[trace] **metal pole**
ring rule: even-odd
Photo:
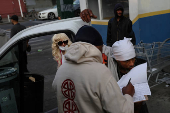
[[[10,22],[10,18],[9,15],[7,15],[8,19],[9,23]]]
[[[99,19],[102,20],[103,18],[103,13],[102,4],[102,0],[98,0],[99,12]]]
[[[21,6],[20,0],[18,0],[19,5],[21,14],[22,20],[23,18],[23,14]]]

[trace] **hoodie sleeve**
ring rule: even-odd
[[[103,44],[102,53],[103,53],[107,56],[110,56],[112,48],[112,47],[104,45]]]
[[[118,85],[117,84],[117,83],[113,77],[111,77],[111,78],[108,83],[107,82],[106,88],[102,95],[102,104],[103,108],[106,112],[107,113],[134,113],[134,105],[133,98],[129,95],[127,94],[123,95]]]

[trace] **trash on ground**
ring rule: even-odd
[[[166,82],[169,86],[170,84],[170,80],[167,80]]]
[[[168,84],[169,82],[170,85],[170,77],[165,77],[161,79],[158,79],[159,82],[165,82]],[[168,82],[168,83],[167,83],[167,82]]]
[[[41,52],[42,50],[43,49],[38,49],[38,52]]]

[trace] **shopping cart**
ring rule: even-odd
[[[150,77],[156,74],[156,79],[155,81],[157,84],[158,80],[158,79],[162,72],[162,69],[169,65],[170,65],[170,43],[167,42],[170,40],[170,38],[168,39],[167,39],[163,42],[144,43],[139,43],[139,44],[135,46],[136,56],[136,57],[146,60],[148,64],[148,67],[147,72],[149,73],[148,76],[148,82],[150,79]]]

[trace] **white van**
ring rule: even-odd
[[[59,33],[61,33],[72,34],[68,37],[73,41],[74,41],[74,37],[80,27],[84,25],[89,25],[89,24],[82,21],[80,17],[76,17],[76,18],[61,20],[54,21],[30,27],[18,33],[13,37],[5,44],[0,48],[0,99],[1,107],[0,112],[5,113],[3,112],[14,113],[36,113],[43,112],[43,97],[44,91],[43,87],[44,83],[42,80],[40,85],[36,86],[38,84],[33,82],[31,88],[29,84],[25,83],[25,78],[29,75],[25,73],[24,72],[23,67],[23,63],[25,59],[24,56],[23,58],[24,54],[22,51],[25,49],[23,43],[25,40],[32,39],[36,37],[38,37],[48,35]],[[29,95],[34,95],[28,90],[32,90],[34,94],[35,92],[35,97]],[[39,75],[37,74],[33,74],[37,76]],[[42,96],[38,96],[39,93]],[[39,107],[34,107],[37,106]]]

